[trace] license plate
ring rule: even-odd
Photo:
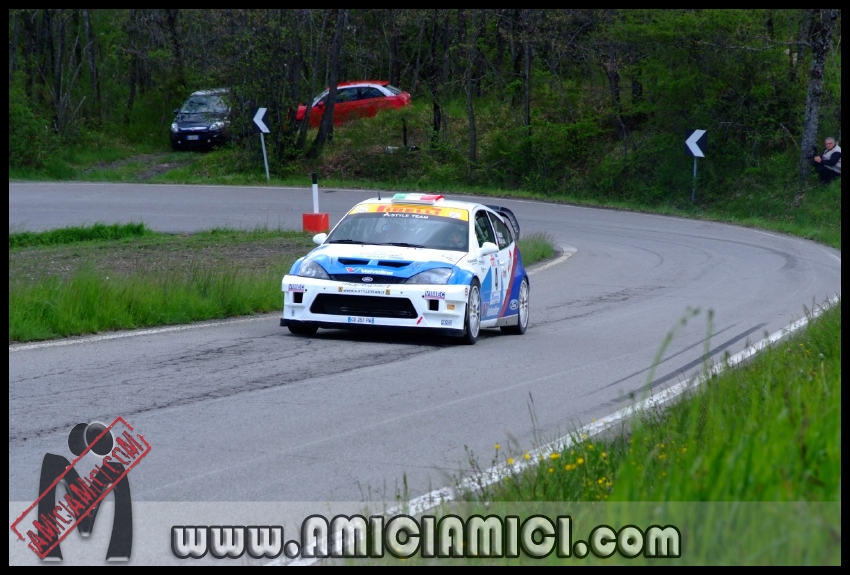
[[[190,135],[186,136],[186,138],[187,141],[195,141],[199,140],[199,136],[197,135]]]
[[[348,323],[365,324],[375,324],[375,318],[369,317],[364,317],[348,316]]]

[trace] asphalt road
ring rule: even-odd
[[[9,346],[9,501],[33,500],[36,495],[39,469],[45,452],[68,455],[67,434],[77,422],[123,417],[149,440],[153,451],[132,473],[133,498],[138,501],[358,501],[414,496],[446,484],[462,469],[469,469],[468,449],[482,466],[490,466],[496,442],[517,453],[629,404],[629,396],[675,383],[698,370],[707,349],[715,362],[804,316],[805,310],[840,292],[840,252],[802,239],[727,225],[626,212],[501,199],[487,201],[511,207],[526,231],[546,231],[574,255],[531,276],[530,328],[523,337],[487,332],[473,348],[413,337],[365,336],[321,329],[315,338],[296,337],[279,326],[278,314],[180,329],[121,334],[34,346]],[[287,188],[10,183],[10,230],[42,230],[66,225],[141,221],[162,231],[192,231],[218,226],[249,228],[259,225],[301,229],[301,214],[312,210],[311,190]],[[376,192],[321,189],[320,207],[335,223],[348,207]],[[650,368],[669,331],[674,334],[655,370]]]

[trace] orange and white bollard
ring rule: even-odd
[[[313,213],[305,213],[302,215],[303,229],[305,232],[320,233],[329,231],[329,213],[319,213],[318,196],[318,191],[317,174],[313,171],[312,178]]]

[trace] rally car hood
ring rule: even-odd
[[[432,268],[454,266],[467,256],[466,252],[392,246],[349,244],[325,244],[314,249],[305,257],[319,263],[329,274],[374,273],[380,275],[389,275],[407,277]]]

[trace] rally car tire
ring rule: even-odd
[[[470,285],[464,325],[464,333],[462,337],[463,344],[474,345],[477,341],[479,337],[481,326],[481,296],[479,283],[476,278]]]
[[[517,316],[518,321],[517,325],[500,327],[503,334],[521,335],[525,333],[527,329],[529,318],[529,284],[527,278],[523,278],[519,292],[518,304],[519,304]]]

